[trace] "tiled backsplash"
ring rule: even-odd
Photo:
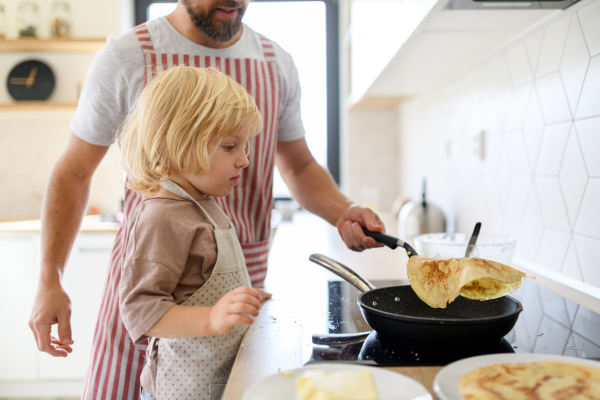
[[[0,116],[0,183],[3,189],[3,194],[0,198],[0,219],[39,218],[42,198],[46,189],[51,171],[66,147],[70,133],[69,125],[73,112],[51,112],[31,113],[17,112],[13,113],[3,112]],[[89,206],[99,207],[102,213],[114,214],[121,209],[119,201],[123,194],[122,171],[117,146],[112,146],[108,154],[99,166],[93,180]]]
[[[481,221],[485,232],[507,234],[518,238],[517,254],[535,262],[600,288],[600,130],[600,1],[595,1],[576,12],[566,9],[558,19],[505,48],[432,92],[400,107],[400,185],[403,192],[414,198],[419,198],[422,176],[428,176],[429,199],[441,206],[450,218],[450,227],[460,232],[470,232],[476,221]],[[483,131],[483,160],[478,153],[478,139]]]
[[[519,318],[515,327],[507,337],[517,353],[525,353],[532,352],[536,353],[559,354],[570,356],[588,358],[600,358],[600,315],[582,306],[568,300],[538,285],[526,280],[521,288],[515,293],[511,295],[524,303],[523,311]]]

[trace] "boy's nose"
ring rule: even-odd
[[[237,165],[240,168],[246,168],[249,164],[249,159],[248,157],[244,152],[241,157],[238,158]]]

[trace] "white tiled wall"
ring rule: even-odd
[[[530,281],[526,281],[520,290],[511,295],[524,303],[523,312],[519,317],[515,327],[506,338],[514,347],[516,353],[534,353],[562,354],[568,356],[587,358],[600,358],[600,314],[596,313]]]
[[[2,112],[0,116],[0,184],[2,191],[0,198],[0,219],[39,218],[41,207],[41,201],[47,185],[51,170],[65,148],[70,134],[69,123],[74,113],[69,112],[49,113],[12,113]],[[120,160],[117,147],[112,146],[108,154],[101,163],[93,179],[90,201],[90,205],[99,207],[102,213],[114,214],[120,210],[120,202],[123,190]]]
[[[402,192],[415,198],[419,196],[421,176],[428,175],[431,201],[442,206],[456,231],[470,232],[476,221],[482,221],[485,232],[513,235],[518,239],[517,254],[600,288],[600,1],[596,1],[575,13],[566,10],[561,18],[505,49],[429,94],[400,106],[400,184]],[[483,161],[477,156],[476,137],[483,130],[485,139]]]

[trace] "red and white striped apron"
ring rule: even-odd
[[[280,76],[272,44],[267,38],[260,36],[265,60],[228,58],[190,54],[156,53],[146,25],[142,24],[134,28],[143,51],[145,62],[144,86],[159,73],[174,66],[183,65],[216,69],[230,76],[245,88],[254,98],[263,118],[263,131],[251,141],[250,165],[243,170],[239,183],[229,196],[216,199],[235,226],[244,254],[253,287],[262,287],[266,275],[270,233],[270,212],[273,201],[272,191],[274,163],[281,98]],[[139,396],[140,376],[143,366],[146,343],[136,344],[131,341],[120,317],[118,301],[118,287],[121,276],[121,269],[128,223],[142,197],[139,193],[125,188],[124,213],[125,217],[116,237],[96,328],[90,362],[86,376],[82,398],[88,400],[120,399],[137,400]]]

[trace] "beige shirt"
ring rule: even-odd
[[[129,334],[135,343],[146,339],[145,333],[175,304],[180,304],[198,290],[210,277],[217,259],[217,249],[213,232],[214,228],[200,208],[191,201],[159,197],[146,199],[137,206],[128,228],[128,233],[119,289],[119,303],[122,319]],[[198,201],[216,222],[220,229],[229,229],[229,223],[212,197]]]

